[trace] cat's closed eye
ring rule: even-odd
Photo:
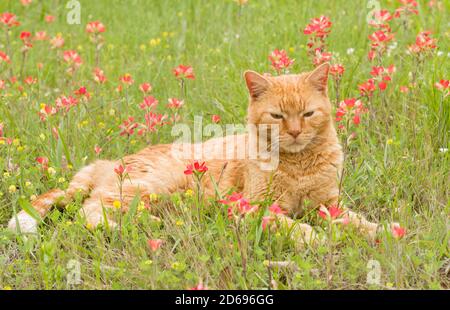
[[[309,117],[313,115],[314,113],[314,111],[310,111],[302,115],[305,117]]]
[[[282,114],[274,113],[270,113],[271,116],[275,119],[283,119],[283,115]]]

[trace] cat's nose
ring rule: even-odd
[[[294,138],[297,138],[298,136],[301,132],[300,130],[289,130],[288,133],[290,135]]]

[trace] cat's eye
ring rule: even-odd
[[[313,115],[314,113],[314,111],[309,111],[311,112],[308,112],[302,115],[305,117],[309,117]]]
[[[283,119],[283,115],[281,114],[274,113],[270,113],[271,116],[275,119]]]

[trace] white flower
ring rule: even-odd
[[[441,153],[445,153],[448,152],[448,148],[439,148],[439,150]]]
[[[348,48],[347,51],[347,55],[349,55],[353,54],[355,50],[353,49],[355,48]]]
[[[437,56],[441,57],[441,55],[442,57],[444,53],[442,51],[438,51],[437,54]]]

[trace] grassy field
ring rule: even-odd
[[[313,222],[317,231],[328,238],[324,245],[296,249],[285,230],[270,234],[261,229],[261,214],[245,220],[239,233],[227,218],[226,208],[215,201],[202,205],[202,218],[198,220],[194,193],[182,193],[168,197],[159,197],[154,206],[162,220],[158,222],[136,202],[135,212],[124,216],[122,232],[86,228],[78,213],[80,201],[71,204],[64,210],[53,210],[40,227],[38,238],[11,234],[5,227],[9,218],[35,196],[54,187],[65,188],[76,170],[98,158],[118,158],[137,151],[151,143],[172,141],[170,125],[165,125],[152,134],[121,136],[119,125],[130,116],[142,123],[144,113],[138,108],[143,96],[138,84],[149,82],[153,87],[151,94],[160,101],[157,112],[171,114],[166,105],[168,97],[184,98],[185,103],[179,112],[181,121],[192,124],[195,115],[203,115],[205,124],[210,123],[212,115],[220,115],[222,124],[245,123],[248,94],[241,74],[247,69],[274,74],[267,57],[274,49],[284,49],[295,62],[290,71],[294,73],[313,69],[303,31],[311,18],[327,15],[333,24],[326,46],[333,54],[332,63],[342,63],[345,69],[340,87],[339,99],[359,97],[358,85],[369,79],[373,64],[366,59],[371,44],[367,37],[376,30],[367,24],[366,18],[371,10],[366,1],[251,0],[241,7],[234,1],[207,1],[81,0],[81,25],[68,25],[66,1],[36,0],[24,7],[19,0],[1,0],[0,11],[15,13],[21,24],[10,28],[9,36],[1,24],[0,50],[10,55],[10,63],[0,61],[0,79],[7,82],[0,93],[0,168],[0,289],[186,289],[201,284],[210,289],[334,289],[441,289],[449,286],[449,169],[448,134],[450,119],[449,97],[433,85],[440,80],[449,78],[450,66],[449,39],[450,1],[437,1],[430,7],[427,1],[419,1],[419,14],[389,21],[395,36],[381,62],[383,66],[396,65],[396,71],[386,90],[374,93],[368,108],[356,130],[356,136],[347,147],[343,197],[346,204],[381,223],[399,222],[407,231],[400,240],[385,231],[374,245],[348,227],[329,227],[314,213],[301,220]],[[56,97],[73,95],[83,85],[91,94],[90,100],[40,120],[39,113],[45,104],[54,106]],[[51,39],[60,32],[65,41],[63,48],[51,49],[49,41],[33,41],[33,47],[24,54],[20,37],[21,31],[45,31]],[[420,31],[430,30],[438,46],[419,58],[406,52]],[[97,19],[105,25],[104,42],[97,58],[94,45],[85,29],[87,23]],[[193,66],[196,80],[185,80],[185,95],[171,70],[180,64]],[[84,61],[72,75],[62,53],[74,49]],[[94,81],[92,71],[97,66],[103,70],[107,80],[103,85]],[[392,12],[403,4],[393,1],[381,1],[381,7]],[[163,239],[162,248],[153,252],[148,245],[148,239]],[[129,87],[118,81],[127,72],[135,82]],[[268,261],[287,262],[288,267],[268,267]],[[330,79],[330,98],[337,107],[334,85]],[[39,156],[48,158],[48,170],[35,160]],[[37,80],[31,86],[22,81],[29,75]],[[46,14],[56,17],[53,23],[45,22]],[[10,83],[11,72],[19,81]],[[341,132],[342,142],[349,135]],[[121,83],[122,91],[115,90]]]

